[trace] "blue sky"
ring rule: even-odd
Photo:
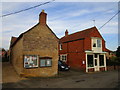
[[[11,36],[15,36],[17,37],[22,33],[26,31],[38,23],[39,17],[39,13],[40,13],[43,8],[47,14],[47,23],[49,26],[53,31],[59,38],[63,36],[66,29],[68,29],[69,33],[69,34],[86,29],[94,26],[94,24],[93,20],[95,20],[95,25],[98,29],[101,26],[113,16],[118,10],[118,3],[116,2],[51,2],[53,3],[46,4],[46,5],[23,12],[13,15],[2,18],[2,32],[1,30],[2,36],[2,47],[8,49],[9,47]],[[116,50],[118,45],[118,18],[117,16],[113,19],[106,25],[101,29],[99,31],[102,35],[106,42],[106,47],[111,50]],[[2,5],[2,14],[5,14],[28,8],[29,7],[42,3],[44,2],[3,2]]]

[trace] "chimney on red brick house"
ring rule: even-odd
[[[44,11],[43,9],[39,16],[39,23],[42,25],[46,25],[46,23],[47,15]]]
[[[65,35],[66,36],[68,36],[68,30],[66,28]]]

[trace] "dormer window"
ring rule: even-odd
[[[101,47],[101,39],[94,38],[93,41],[93,47]]]
[[[97,42],[97,47],[101,47],[101,40],[98,39]]]
[[[93,47],[96,47],[96,39],[93,39]]]
[[[93,47],[96,47],[96,43],[93,43]]]

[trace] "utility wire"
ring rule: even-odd
[[[94,22],[94,26],[96,26],[95,23],[96,19],[95,21],[96,17],[97,16],[98,19],[98,16],[96,14],[94,17],[95,17],[92,21]],[[73,27],[78,27],[80,25],[78,24],[76,25],[70,26]],[[103,12],[107,12],[110,10],[115,9],[114,8],[110,9]],[[99,28],[101,29],[103,26],[103,25]],[[117,15],[120,11],[116,13]],[[116,15],[112,18],[113,19]],[[102,14],[104,15],[106,13]],[[106,21],[106,23],[107,23],[107,22]]]
[[[111,17],[108,21],[99,28],[100,30],[102,28],[113,19],[116,15],[120,13],[120,9],[116,14]]]
[[[52,0],[52,1],[45,2],[35,6],[31,7],[21,10],[11,13],[0,16],[0,17],[4,17],[15,14],[25,11],[35,8],[36,8],[43,5],[50,3],[56,0]]]

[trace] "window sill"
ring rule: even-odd
[[[24,69],[34,69],[39,67],[33,67],[25,68],[24,66]]]
[[[53,66],[40,66],[40,68],[44,68],[51,67]]]
[[[95,68],[93,67],[88,67],[88,69]]]
[[[98,66],[101,67],[106,67],[104,66]]]

